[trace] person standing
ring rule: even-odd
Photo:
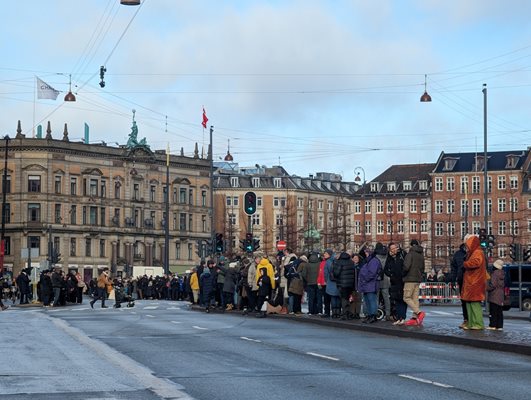
[[[404,271],[404,294],[403,299],[406,304],[412,309],[413,313],[411,319],[406,322],[405,325],[412,326],[421,325],[425,317],[425,312],[421,311],[419,307],[419,287],[422,280],[422,275],[425,269],[424,249],[419,244],[418,240],[414,239],[410,243],[410,247],[409,251],[405,257],[403,269]]]
[[[354,317],[350,310],[350,301],[354,287],[355,271],[355,267],[350,255],[346,252],[341,252],[333,266],[334,270],[333,272],[336,277],[337,275],[336,283],[340,292],[341,304],[341,320],[353,319]]]
[[[81,274],[78,270],[75,275],[77,281],[76,296],[76,303],[78,304],[82,304],[83,294],[85,290],[86,286],[86,283],[85,283]]]
[[[505,284],[503,269],[503,261],[499,259],[493,263],[494,269],[487,287],[490,315],[489,325],[486,329],[503,331],[503,313],[504,291],[504,282]]]
[[[319,270],[320,258],[318,253],[314,251],[310,254],[308,258],[308,262],[301,264],[300,275],[304,282],[307,294],[308,308],[308,315],[316,315],[322,312],[318,310],[318,288],[317,281]]]
[[[330,318],[330,313],[331,297],[326,292],[326,281],[324,271],[327,259],[332,256],[333,252],[331,249],[327,249],[323,254],[323,258],[320,263],[317,281],[318,287],[318,295],[321,300],[317,302],[323,305],[318,310],[322,311],[324,305],[324,310],[321,316],[323,318]]]
[[[376,244],[374,251],[376,256],[379,260],[382,267],[382,271],[378,278],[379,280],[379,294],[378,298],[383,300],[385,316],[385,320],[390,321],[391,319],[391,305],[389,289],[390,287],[390,278],[382,272],[386,264],[388,256],[388,250],[384,247],[382,243]]]
[[[29,302],[30,288],[30,280],[28,276],[27,271],[26,269],[23,269],[16,279],[16,284],[18,288],[20,295],[20,304],[28,304]]]
[[[464,262],[466,255],[466,245],[464,242],[460,247],[454,254],[452,258],[451,265],[451,282],[458,285],[459,289],[463,319],[462,324],[458,327],[462,328],[467,325],[468,321],[468,316],[466,304],[462,297],[463,286],[464,270]],[[468,239],[465,235],[465,240]]]
[[[52,306],[55,307],[59,306],[60,304],[61,290],[63,285],[62,280],[61,269],[58,267],[56,267],[53,272],[51,278],[54,297]]]
[[[91,308],[94,308],[95,301],[101,300],[101,308],[109,308],[105,306],[105,302],[107,295],[108,287],[112,287],[112,283],[109,277],[109,269],[105,268],[101,273],[98,278],[97,283],[97,295],[90,303]]]
[[[366,317],[363,323],[372,323],[377,322],[377,316],[378,302],[377,297],[379,286],[379,282],[378,278],[382,270],[382,265],[374,252],[367,257],[365,264],[362,265],[359,271],[358,278],[358,290],[363,293],[364,307]],[[381,243],[377,243],[375,247],[376,248],[384,247]]]
[[[326,283],[326,293],[330,296],[331,306],[331,317],[334,319],[340,318],[341,312],[341,295],[336,282],[336,278],[334,274],[334,270],[335,254],[327,252],[327,258],[324,269],[324,275]]]
[[[258,313],[256,317],[265,318],[268,312],[262,311],[263,305],[267,301],[271,298],[272,288],[272,282],[270,277],[268,274],[268,269],[262,266],[259,270],[259,276],[257,284],[258,286],[258,303],[257,307],[259,311],[259,315]]]
[[[402,325],[405,323],[407,310],[407,305],[403,300],[404,289],[403,274],[403,259],[402,255],[399,251],[399,246],[395,243],[390,243],[388,247],[389,249],[389,254],[384,269],[384,274],[389,277],[390,283],[389,293],[391,302],[393,302],[396,314],[395,315],[396,320],[392,325]]]
[[[200,291],[200,286],[198,273],[196,267],[194,267],[192,271],[192,273],[190,277],[190,286],[192,293],[192,304],[198,304]]]
[[[204,268],[202,273],[199,278],[201,288],[202,288],[201,294],[203,298],[202,299],[202,303],[205,308],[205,310],[208,314],[212,305],[215,304],[215,284],[216,286],[215,277],[213,271],[215,266],[215,262],[213,260],[209,260],[207,267]]]
[[[481,248],[479,239],[475,234],[466,240],[467,255],[463,265],[465,269],[463,283],[463,288],[462,297],[466,302],[468,317],[468,324],[462,328],[464,329],[480,330],[484,329],[484,325],[481,304],[485,299],[486,284],[487,276],[485,255]]]

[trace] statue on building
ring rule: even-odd
[[[146,138],[141,139],[143,140],[138,141],[137,136],[138,138],[138,128],[137,124],[135,120],[135,110],[133,110],[133,118],[131,130],[127,144],[128,149],[140,148],[144,148],[148,150],[150,150],[150,148],[148,144],[147,146]]]

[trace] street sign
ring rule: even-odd
[[[277,240],[276,248],[277,246],[277,250],[281,251],[286,249],[287,247],[286,241],[282,240],[278,241]]]

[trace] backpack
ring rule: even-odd
[[[332,265],[332,267],[329,272],[329,280],[334,282],[338,280],[340,276],[341,266],[337,261],[338,260],[333,260]]]

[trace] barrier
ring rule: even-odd
[[[436,282],[421,282],[419,286],[419,299],[424,300],[444,300],[448,299],[448,284]]]

